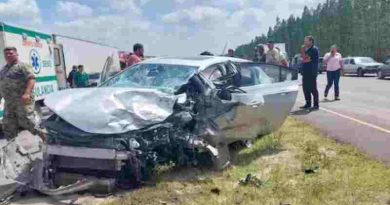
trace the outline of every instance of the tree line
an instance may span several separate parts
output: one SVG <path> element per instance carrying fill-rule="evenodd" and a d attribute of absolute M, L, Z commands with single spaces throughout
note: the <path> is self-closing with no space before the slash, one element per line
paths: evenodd
<path fill-rule="evenodd" d="M 302 15 L 298 17 L 292 15 L 287 19 L 282 20 L 278 17 L 274 26 L 269 28 L 268 33 L 255 37 L 250 43 L 238 46 L 235 53 L 239 56 L 253 58 L 255 46 L 261 43 L 266 43 L 270 40 L 282 43 L 286 43 L 286 50 L 290 58 L 298 53 L 303 42 L 303 38 L 308 35 L 312 35 L 316 40 L 315 44 L 320 48 L 321 56 L 328 51 L 330 46 L 334 44 L 338 45 L 341 51 L 344 56 L 366 56 L 373 57 L 380 60 L 390 55 L 390 0 L 328 0 L 324 3 L 319 5 L 315 8 L 309 8 L 305 6 Z"/>

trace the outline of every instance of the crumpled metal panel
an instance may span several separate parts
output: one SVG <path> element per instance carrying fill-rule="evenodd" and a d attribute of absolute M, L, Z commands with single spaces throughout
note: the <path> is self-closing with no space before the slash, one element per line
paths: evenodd
<path fill-rule="evenodd" d="M 173 113 L 173 107 L 179 96 L 170 95 L 156 90 L 127 88 L 109 87 L 102 87 L 98 88 L 72 89 L 53 93 L 45 98 L 45 102 L 46 106 L 63 119 L 74 126 L 86 132 L 100 134 L 118 134 L 143 128 L 163 121 Z"/>
<path fill-rule="evenodd" d="M 38 161 L 42 161 L 43 157 L 43 145 L 41 140 L 39 136 L 33 135 L 27 131 L 21 131 L 15 139 L 11 140 L 7 145 L 1 148 L 0 153 L 1 160 L 0 167 L 3 174 L 6 178 L 16 181 L 17 183 L 25 185 L 31 182 L 31 175 L 34 162 L 35 163 Z"/>

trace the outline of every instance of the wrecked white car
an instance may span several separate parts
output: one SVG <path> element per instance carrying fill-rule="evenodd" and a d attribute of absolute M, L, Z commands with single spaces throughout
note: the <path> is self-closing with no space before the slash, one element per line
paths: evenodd
<path fill-rule="evenodd" d="M 46 194 L 53 195 L 69 193 L 86 189 L 95 184 L 105 184 L 110 187 L 131 188 L 138 187 L 142 181 L 146 180 L 155 166 L 170 163 L 177 165 L 212 165 L 219 169 L 225 168 L 229 163 L 230 158 L 228 146 L 232 142 L 254 140 L 257 136 L 269 133 L 279 128 L 286 118 L 295 102 L 298 92 L 297 71 L 275 65 L 259 64 L 233 58 L 204 56 L 191 58 L 158 58 L 145 61 L 108 78 L 110 65 L 104 71 L 101 77 L 103 81 L 97 88 L 73 89 L 54 93 L 45 99 L 46 106 L 55 113 L 44 123 L 48 133 L 44 154 L 34 175 L 42 179 L 30 182 L 34 188 Z M 60 180 L 65 173 L 77 176 L 75 181 L 67 186 L 61 186 Z"/>

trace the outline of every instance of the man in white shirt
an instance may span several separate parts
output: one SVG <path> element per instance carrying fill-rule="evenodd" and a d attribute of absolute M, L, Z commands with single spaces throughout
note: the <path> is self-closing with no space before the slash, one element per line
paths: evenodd
<path fill-rule="evenodd" d="M 327 98 L 329 91 L 333 84 L 334 84 L 334 88 L 335 98 L 336 101 L 340 100 L 339 93 L 339 83 L 341 72 L 343 68 L 343 63 L 342 56 L 338 51 L 337 45 L 333 45 L 330 50 L 330 52 L 326 53 L 323 61 L 326 66 L 327 76 L 327 84 L 324 95 L 325 95 L 325 99 Z"/>

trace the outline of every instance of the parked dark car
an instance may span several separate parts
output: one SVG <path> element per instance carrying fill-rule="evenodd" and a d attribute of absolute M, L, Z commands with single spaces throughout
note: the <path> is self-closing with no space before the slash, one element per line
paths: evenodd
<path fill-rule="evenodd" d="M 384 79 L 389 76 L 390 76 L 390 58 L 384 62 L 383 61 L 383 65 L 379 67 L 377 74 L 378 79 Z"/>

